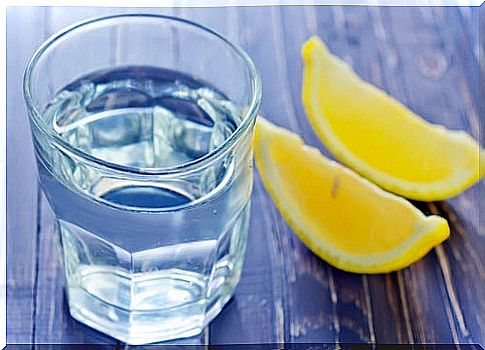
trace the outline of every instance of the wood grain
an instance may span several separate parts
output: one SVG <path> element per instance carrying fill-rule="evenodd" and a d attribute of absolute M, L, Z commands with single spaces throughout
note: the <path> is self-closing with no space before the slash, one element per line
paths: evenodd
<path fill-rule="evenodd" d="M 213 344 L 236 343 L 245 343 L 249 338 L 253 342 L 278 342 L 278 331 L 272 326 L 279 323 L 277 311 L 273 306 L 273 301 L 278 299 L 278 287 L 274 281 L 270 258 L 267 253 L 270 249 L 267 234 L 270 230 L 264 229 L 268 223 L 255 213 L 264 212 L 265 207 L 255 194 L 252 205 L 252 217 L 247 254 L 253 258 L 246 260 L 240 282 L 235 292 L 235 296 L 206 330 L 206 342 Z M 219 32 L 223 33 L 246 49 L 247 43 L 244 27 L 246 16 L 239 9 L 227 7 L 219 8 L 186 8 L 176 9 L 176 15 L 205 25 Z M 259 190 L 257 185 L 254 192 Z"/>
<path fill-rule="evenodd" d="M 477 77 L 473 75 L 467 76 L 466 72 L 476 69 L 477 63 L 473 53 L 473 46 L 466 40 L 449 40 L 457 31 L 450 28 L 463 29 L 459 11 L 443 8 L 421 8 L 417 14 L 403 19 L 401 14 L 390 14 L 387 18 L 394 16 L 392 32 L 394 35 L 405 74 L 401 89 L 416 112 L 433 122 L 445 125 L 451 128 L 464 130 L 478 139 L 479 127 L 476 107 L 470 90 L 477 86 Z M 434 284 L 428 283 L 418 288 L 426 288 L 431 295 L 441 295 L 442 307 L 433 309 L 429 308 L 434 320 L 442 318 L 442 309 L 444 311 L 453 342 L 470 342 L 472 338 L 482 341 L 483 331 L 477 321 L 477 313 L 469 312 L 465 317 L 462 308 L 462 303 L 472 300 L 481 305 L 483 298 L 483 292 L 472 276 L 480 276 L 483 283 L 483 266 L 478 258 L 484 247 L 484 240 L 478 236 L 478 188 L 484 184 L 480 184 L 448 202 L 428 205 L 429 212 L 445 216 L 451 224 L 451 238 L 435 251 L 438 267 L 429 266 L 426 271 L 417 273 L 428 277 L 433 269 L 438 273 L 437 288 L 430 289 Z M 443 338 L 445 334 L 438 333 L 447 327 L 442 327 L 425 333 L 427 341 Z M 406 20 L 411 24 L 409 31 L 403 32 L 397 25 L 400 20 Z M 458 232 L 460 223 L 466 227 L 462 242 L 458 243 Z M 469 220 L 456 220 L 450 210 L 462 213 Z M 448 212 L 443 210 L 439 211 L 435 206 L 449 208 Z M 472 35 L 462 33 L 462 37 L 470 38 Z M 451 276 L 459 276 L 455 281 Z M 455 273 L 451 274 L 451 265 Z M 483 310 L 483 304 L 478 307 Z M 460 256 L 458 261 L 455 256 Z M 429 324 L 425 327 L 430 329 Z"/>
<path fill-rule="evenodd" d="M 7 342 L 29 342 L 33 341 L 36 286 L 37 278 L 36 273 L 38 261 L 36 253 L 38 241 L 36 237 L 38 214 L 38 189 L 33 150 L 27 113 L 23 99 L 21 80 L 24 68 L 35 49 L 45 38 L 43 31 L 44 23 L 43 10 L 39 8 L 8 8 L 7 13 L 7 44 L 11 49 L 7 51 L 7 130 L 7 257 L 7 311 L 8 315 L 7 324 Z M 22 30 L 18 30 L 17 26 L 19 22 L 32 24 Z"/>
<path fill-rule="evenodd" d="M 319 297 L 326 299 L 327 306 L 321 302 L 316 308 L 309 302 L 297 308 L 300 312 L 291 320 L 293 328 L 297 329 L 308 320 L 308 313 L 315 313 L 319 316 L 305 328 L 312 329 L 312 333 L 292 334 L 291 341 L 327 342 L 331 341 L 340 342 L 374 342 L 375 338 L 367 277 L 346 273 L 327 266 L 311 253 L 307 251 L 299 241 L 298 251 L 305 251 L 305 259 L 298 261 L 301 270 L 306 271 L 307 275 L 321 276 Z M 279 18 L 279 23 L 273 20 L 272 27 L 276 28 L 280 27 L 285 29 L 274 40 L 278 40 L 281 54 L 276 57 L 280 57 L 284 79 L 289 83 L 286 87 L 290 93 L 289 99 L 293 106 L 288 112 L 293 120 L 294 130 L 303 136 L 306 142 L 323 150 L 321 143 L 311 129 L 306 119 L 300 100 L 302 64 L 300 50 L 301 46 L 310 36 L 321 32 L 319 26 L 331 27 L 328 24 L 335 20 L 334 14 L 336 8 L 321 6 L 312 9 L 300 7 L 282 7 L 278 9 L 284 13 L 275 17 Z M 311 289 L 295 282 L 296 289 L 301 293 L 295 293 L 295 298 L 313 301 L 317 299 L 312 289 L 319 288 L 315 283 Z M 307 18 L 310 26 L 296 25 L 300 22 L 291 18 Z M 325 33 L 333 36 L 333 42 L 339 42 L 338 33 Z M 283 23 L 294 23 L 294 26 L 283 26 Z M 308 297 L 302 296 L 301 291 L 309 293 Z M 315 24 L 315 17 L 320 21 Z M 323 276 L 319 270 L 326 272 Z M 331 310 L 330 314 L 323 310 Z M 292 240 L 298 240 L 293 235 Z M 278 33 L 277 28 L 273 31 Z M 315 12 L 315 16 L 310 15 Z"/>
<path fill-rule="evenodd" d="M 302 65 L 299 48 L 312 35 L 318 35 L 366 80 L 382 88 L 429 121 L 468 132 L 483 143 L 480 85 L 479 53 L 485 50 L 478 28 L 479 8 L 375 7 L 353 6 L 265 6 L 259 7 L 184 8 L 9 8 L 7 15 L 7 98 L 8 188 L 7 192 L 8 268 L 7 277 L 8 323 L 8 342 L 119 343 L 75 321 L 69 315 L 63 291 L 64 280 L 54 229 L 55 221 L 45 199 L 38 190 L 27 117 L 19 83 L 26 60 L 46 37 L 67 24 L 94 15 L 125 12 L 151 12 L 177 15 L 212 27 L 242 46 L 255 61 L 264 82 L 261 115 L 300 134 L 306 142 L 331 157 L 307 122 L 300 98 Z M 484 189 L 483 182 L 447 202 L 415 203 L 424 213 L 443 215 L 451 225 L 451 238 L 411 267 L 395 273 L 376 275 L 358 275 L 340 271 L 320 260 L 304 246 L 279 214 L 256 173 L 253 198 L 251 225 L 244 270 L 234 297 L 201 336 L 170 342 L 176 344 L 270 343 L 299 342 L 352 342 L 405 343 L 446 342 L 483 343 L 485 332 L 484 320 L 485 298 L 483 290 L 485 271 L 481 255 L 485 248 L 483 206 L 480 194 Z"/>

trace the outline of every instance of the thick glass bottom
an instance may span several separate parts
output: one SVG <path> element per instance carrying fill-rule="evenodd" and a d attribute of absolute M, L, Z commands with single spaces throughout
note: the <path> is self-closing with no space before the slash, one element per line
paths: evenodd
<path fill-rule="evenodd" d="M 120 285 L 120 281 L 125 280 L 109 271 L 96 270 L 84 271 L 82 279 L 90 279 L 88 286 L 103 286 L 106 290 L 100 294 L 98 289 L 94 294 L 82 287 L 84 283 L 67 288 L 71 316 L 81 322 L 126 343 L 135 345 L 152 343 L 194 336 L 202 332 L 207 324 L 216 316 L 231 297 L 239 279 L 239 272 L 228 278 L 224 278 L 225 283 L 219 286 L 211 298 L 205 298 L 201 288 L 203 281 L 198 280 L 196 275 L 192 273 L 185 274 L 181 271 L 163 271 L 146 279 L 142 278 L 136 282 L 131 279 L 130 287 L 127 279 L 125 285 Z M 114 305 L 99 297 L 99 295 L 117 293 L 126 294 L 125 288 L 137 289 L 136 294 L 141 300 L 133 300 L 134 307 L 130 310 Z M 150 305 L 165 305 L 178 305 L 162 309 L 151 309 Z M 99 283 L 93 283 L 95 279 L 99 279 Z"/>

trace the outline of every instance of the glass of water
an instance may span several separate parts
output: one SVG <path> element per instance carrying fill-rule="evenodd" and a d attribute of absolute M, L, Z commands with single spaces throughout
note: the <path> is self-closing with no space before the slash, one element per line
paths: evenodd
<path fill-rule="evenodd" d="M 56 34 L 40 47 L 28 65 L 24 77 L 24 93 L 29 112 L 41 187 L 56 215 L 62 248 L 70 313 L 75 319 L 127 343 L 140 344 L 196 335 L 215 317 L 230 298 L 240 277 L 248 231 L 252 185 L 252 134 L 261 97 L 261 82 L 253 62 L 244 51 L 216 32 L 186 20 L 157 15 L 129 14 L 92 19 L 69 27 Z"/>

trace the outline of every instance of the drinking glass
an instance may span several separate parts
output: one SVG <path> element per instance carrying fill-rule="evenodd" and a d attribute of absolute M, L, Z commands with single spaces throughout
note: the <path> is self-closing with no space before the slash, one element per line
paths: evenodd
<path fill-rule="evenodd" d="M 215 317 L 230 298 L 240 278 L 248 232 L 253 175 L 252 136 L 261 96 L 260 78 L 253 62 L 242 49 L 211 29 L 184 19 L 152 14 L 124 14 L 86 20 L 64 29 L 54 35 L 38 49 L 26 68 L 23 88 L 30 119 L 40 184 L 55 214 L 62 251 L 70 313 L 75 319 L 124 342 L 141 344 L 197 335 Z"/>

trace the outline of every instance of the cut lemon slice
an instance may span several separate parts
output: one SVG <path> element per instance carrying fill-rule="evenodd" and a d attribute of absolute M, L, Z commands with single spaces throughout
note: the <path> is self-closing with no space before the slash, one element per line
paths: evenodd
<path fill-rule="evenodd" d="M 343 166 L 326 158 L 316 149 L 305 145 L 300 137 L 259 117 L 255 134 L 255 153 L 256 163 L 265 185 L 282 215 L 302 241 L 316 254 L 331 264 L 343 270 L 361 273 L 378 273 L 392 271 L 406 267 L 426 254 L 431 248 L 445 240 L 449 235 L 449 228 L 446 220 L 438 216 L 425 216 L 407 200 L 387 192 Z"/>
<path fill-rule="evenodd" d="M 476 141 L 463 131 L 452 131 L 427 122 L 380 89 L 364 81 L 339 58 L 331 54 L 322 42 L 314 36 L 303 47 L 302 52 L 304 63 L 302 98 L 306 112 L 312 126 L 320 138 L 337 159 L 388 191 L 413 199 L 429 201 L 446 199 L 455 195 L 472 185 L 485 175 L 485 157 Z"/>

